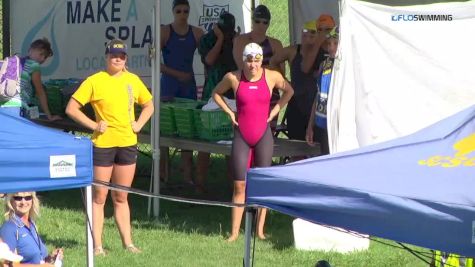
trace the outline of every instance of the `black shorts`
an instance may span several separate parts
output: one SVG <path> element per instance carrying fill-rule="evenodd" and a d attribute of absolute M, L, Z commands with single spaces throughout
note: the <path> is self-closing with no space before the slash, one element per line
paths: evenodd
<path fill-rule="evenodd" d="M 115 164 L 120 165 L 131 165 L 136 163 L 137 159 L 137 145 L 125 147 L 119 147 L 103 148 L 93 147 L 93 166 L 100 166 L 107 167 L 111 166 Z"/>

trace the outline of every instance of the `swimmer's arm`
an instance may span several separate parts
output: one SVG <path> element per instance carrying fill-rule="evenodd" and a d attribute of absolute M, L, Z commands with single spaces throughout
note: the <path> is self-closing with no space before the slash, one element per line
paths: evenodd
<path fill-rule="evenodd" d="M 90 118 L 81 111 L 82 105 L 81 103 L 72 97 L 68 103 L 65 111 L 68 116 L 76 122 L 77 122 L 89 129 L 93 130 L 97 130 L 99 126 L 99 123 L 90 119 Z"/>
<path fill-rule="evenodd" d="M 285 106 L 289 101 L 293 95 L 294 94 L 294 90 L 290 83 L 279 73 L 276 73 L 276 80 L 275 87 L 282 91 L 283 93 L 280 99 L 275 106 L 279 106 L 279 108 L 281 108 Z"/>
<path fill-rule="evenodd" d="M 273 69 L 279 68 L 281 64 L 282 63 L 286 61 L 290 61 L 290 55 L 292 51 L 292 47 L 290 46 L 282 49 L 271 57 L 269 65 Z"/>
<path fill-rule="evenodd" d="M 227 92 L 228 90 L 233 89 L 234 89 L 233 82 L 236 78 L 235 74 L 232 72 L 228 72 L 223 78 L 217 85 L 213 91 L 212 96 L 213 100 L 215 101 L 218 106 L 220 106 L 223 111 L 229 115 L 234 124 L 238 125 L 237 124 L 234 113 L 224 100 L 223 98 L 223 94 Z"/>
<path fill-rule="evenodd" d="M 284 92 L 283 93 L 281 97 L 274 107 L 271 111 L 268 120 L 268 122 L 272 121 L 273 118 L 278 115 L 282 107 L 286 105 L 293 95 L 294 91 L 291 85 L 279 72 L 273 71 L 272 70 L 272 75 L 274 82 L 275 80 L 274 87 L 279 89 Z"/>
<path fill-rule="evenodd" d="M 245 45 L 246 45 L 245 40 L 246 42 L 244 35 L 242 35 L 234 38 L 233 43 L 233 52 L 232 50 L 234 60 L 238 69 L 242 69 L 243 67 L 243 61 L 242 56 Z"/>

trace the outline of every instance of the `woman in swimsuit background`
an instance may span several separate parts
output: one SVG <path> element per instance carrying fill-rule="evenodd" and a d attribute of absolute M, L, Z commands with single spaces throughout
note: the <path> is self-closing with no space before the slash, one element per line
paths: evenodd
<path fill-rule="evenodd" d="M 293 89 L 279 72 L 262 68 L 263 50 L 257 43 L 250 43 L 245 46 L 243 53 L 243 66 L 242 70 L 227 73 L 213 91 L 213 99 L 230 117 L 235 127 L 231 156 L 234 179 L 233 203 L 243 204 L 245 199 L 246 174 L 253 161 L 255 167 L 266 167 L 271 165 L 273 150 L 273 137 L 270 129 L 269 122 L 278 115 L 281 108 L 287 104 L 293 94 Z M 231 234 L 227 241 L 233 242 L 238 237 L 244 208 L 232 208 L 232 225 Z M 232 111 L 223 99 L 222 95 L 232 88 L 236 96 L 237 114 Z M 266 209 L 262 208 L 258 213 L 258 221 L 257 234 L 260 239 L 265 239 L 264 228 Z M 275 87 L 283 91 L 283 95 L 271 111 L 269 107 L 272 91 Z"/>

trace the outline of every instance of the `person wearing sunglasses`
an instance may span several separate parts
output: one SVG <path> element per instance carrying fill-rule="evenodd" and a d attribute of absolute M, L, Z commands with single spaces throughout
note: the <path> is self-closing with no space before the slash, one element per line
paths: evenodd
<path fill-rule="evenodd" d="M 234 126 L 234 134 L 231 155 L 234 182 L 233 203 L 243 204 L 245 197 L 246 173 L 252 163 L 256 167 L 268 167 L 272 164 L 273 144 L 274 140 L 270 127 L 270 123 L 279 113 L 280 109 L 284 107 L 293 95 L 293 88 L 284 78 L 280 72 L 263 68 L 263 50 L 257 43 L 250 43 L 245 46 L 240 60 L 243 66 L 242 70 L 227 73 L 214 89 L 212 97 L 215 101 L 229 116 Z M 232 208 L 232 227 L 228 241 L 232 242 L 238 239 L 243 212 L 243 208 Z M 264 229 L 266 209 L 262 208 L 258 213 L 257 236 L 261 239 L 265 239 Z M 233 112 L 223 99 L 223 95 L 231 88 L 236 97 L 237 115 Z M 282 97 L 270 111 L 270 102 L 273 89 L 277 89 L 283 92 Z"/>
<path fill-rule="evenodd" d="M 317 33 L 317 20 L 312 20 L 305 23 L 302 28 L 301 37 L 301 44 L 291 45 L 282 49 L 280 53 L 274 55 L 271 59 L 271 66 L 277 66 L 288 60 L 290 66 L 291 84 L 295 91 L 294 95 L 288 104 L 285 116 L 287 124 L 288 138 L 305 141 L 306 130 L 314 97 L 317 91 L 316 79 L 315 72 L 318 70 L 319 64 L 323 59 L 323 53 L 320 53 L 320 58 L 315 58 L 310 70 L 305 73 L 302 69 L 302 64 L 305 58 L 311 56 L 314 51 L 318 51 L 325 40 L 324 36 Z M 295 160 L 301 159 L 301 157 L 292 159 Z"/>
<path fill-rule="evenodd" d="M 193 61 L 194 53 L 201 37 L 204 33 L 202 29 L 191 25 L 188 22 L 190 7 L 188 0 L 174 0 L 172 9 L 174 20 L 172 23 L 162 26 L 160 36 L 161 48 L 163 59 L 163 64 L 161 64 L 161 96 L 165 99 L 170 99 L 174 97 L 197 99 L 196 84 L 193 69 Z"/>
<path fill-rule="evenodd" d="M 329 148 L 327 124 L 327 104 L 330 91 L 330 87 L 332 76 L 332 72 L 338 46 L 339 38 L 339 34 L 338 27 L 335 27 L 326 35 L 326 39 L 324 45 L 328 54 L 328 55 L 319 67 L 317 78 L 317 93 L 314 98 L 310 114 L 310 117 L 307 124 L 306 137 L 307 144 L 314 146 L 316 141 L 320 144 L 321 154 L 324 155 L 329 154 Z"/>
<path fill-rule="evenodd" d="M 35 220 L 39 214 L 40 203 L 35 192 L 19 192 L 15 193 L 7 194 L 5 200 L 5 216 L 6 220 L 0 229 L 0 237 L 3 242 L 7 244 L 11 252 L 16 252 L 21 258 L 19 265 L 15 264 L 11 266 L 25 266 L 24 264 L 28 264 L 27 266 L 48 266 L 53 267 L 54 260 L 58 257 L 63 258 L 63 249 L 55 249 L 53 253 L 48 255 L 47 249 L 37 230 Z M 16 258 L 15 261 L 20 258 Z"/>
<path fill-rule="evenodd" d="M 280 52 L 283 47 L 282 42 L 267 35 L 271 19 L 271 14 L 268 8 L 264 5 L 258 5 L 254 10 L 252 16 L 252 31 L 241 35 L 235 38 L 233 53 L 234 58 L 239 69 L 243 69 L 243 64 L 241 59 L 241 53 L 246 45 L 252 42 L 259 44 L 263 50 L 263 57 L 262 66 L 269 68 L 273 68 L 270 65 L 270 60 L 273 55 Z M 278 101 L 280 97 L 278 90 L 273 90 L 270 109 L 272 109 Z M 278 70 L 283 75 L 285 75 L 285 65 L 282 64 L 274 69 Z M 274 131 L 277 125 L 278 116 L 271 122 L 271 129 Z"/>
<path fill-rule="evenodd" d="M 239 33 L 239 25 L 236 32 L 235 17 L 230 13 L 224 12 L 220 14 L 218 21 L 209 32 L 201 37 L 198 49 L 206 71 L 206 79 L 203 89 L 202 100 L 207 101 L 210 99 L 213 90 L 227 72 L 238 70 L 232 54 L 233 44 L 234 39 Z M 195 184 L 197 193 L 205 193 L 206 191 L 204 184 L 207 176 L 210 158 L 210 153 L 204 152 L 198 152 L 197 168 Z M 229 90 L 225 96 L 229 99 L 234 99 L 234 94 Z M 231 180 L 230 169 L 228 173 L 229 180 Z M 226 155 L 226 161 L 229 162 L 229 157 Z"/>
<path fill-rule="evenodd" d="M 312 73 L 314 65 L 320 66 L 321 62 L 324 60 L 326 52 L 324 47 L 326 46 L 322 45 L 318 49 L 312 50 L 304 57 L 302 61 L 301 68 L 304 73 Z M 316 25 L 317 29 L 316 29 L 318 37 L 317 37 L 316 41 L 319 42 L 323 39 L 324 40 L 326 36 L 336 25 L 335 21 L 331 15 L 327 14 L 322 14 L 318 17 Z"/>
<path fill-rule="evenodd" d="M 75 121 L 92 130 L 94 179 L 105 182 L 110 182 L 121 186 L 130 187 L 134 178 L 137 158 L 137 135 L 150 118 L 154 110 L 152 95 L 138 76 L 128 71 L 126 67 L 127 59 L 127 46 L 122 40 L 114 39 L 108 43 L 105 50 L 106 62 L 106 69 L 98 72 L 88 77 L 71 97 L 66 109 L 66 114 Z M 124 248 L 127 252 L 136 253 L 142 252 L 132 243 L 130 216 L 130 208 L 128 202 L 128 193 L 119 191 L 112 191 L 111 193 L 114 209 L 114 216 Z M 95 255 L 106 255 L 107 251 L 103 248 L 102 237 L 104 218 L 104 208 L 108 193 L 108 188 L 93 186 L 93 225 L 94 251 Z M 95 120 L 92 120 L 84 114 L 81 108 L 90 102 L 95 115 Z M 140 105 L 142 109 L 141 113 L 136 118 L 135 109 L 136 104 Z"/>
<path fill-rule="evenodd" d="M 160 42 L 163 60 L 160 68 L 162 73 L 160 86 L 161 90 L 161 101 L 171 101 L 176 97 L 197 100 L 197 90 L 193 67 L 194 54 L 200 39 L 204 33 L 201 28 L 191 25 L 188 22 L 190 7 L 188 0 L 173 0 L 172 9 L 174 19 L 173 22 L 167 25 L 161 26 L 160 38 Z M 182 151 L 181 155 L 182 159 L 182 166 L 184 179 L 187 184 L 193 184 L 192 173 L 193 160 L 192 155 L 192 151 Z M 162 156 L 160 163 L 161 177 L 164 177 L 165 163 Z M 161 147 L 161 155 L 168 155 L 169 150 L 168 147 Z"/>

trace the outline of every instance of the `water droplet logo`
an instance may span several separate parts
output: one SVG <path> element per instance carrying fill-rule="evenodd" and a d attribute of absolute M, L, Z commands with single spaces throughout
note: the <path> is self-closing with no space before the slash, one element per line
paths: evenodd
<path fill-rule="evenodd" d="M 58 47 L 54 30 L 55 24 L 55 17 L 53 14 L 56 8 L 57 2 L 44 18 L 39 21 L 36 25 L 32 27 L 26 35 L 24 39 L 22 44 L 21 51 L 23 55 L 27 55 L 31 43 L 35 40 L 39 38 L 47 37 L 51 41 L 52 48 L 54 55 L 48 62 L 49 62 L 46 66 L 42 66 L 41 73 L 42 71 L 42 75 L 48 76 L 54 73 L 58 69 L 60 61 L 60 55 Z M 51 17 L 50 32 L 50 36 L 37 36 L 41 29 L 46 26 Z"/>

